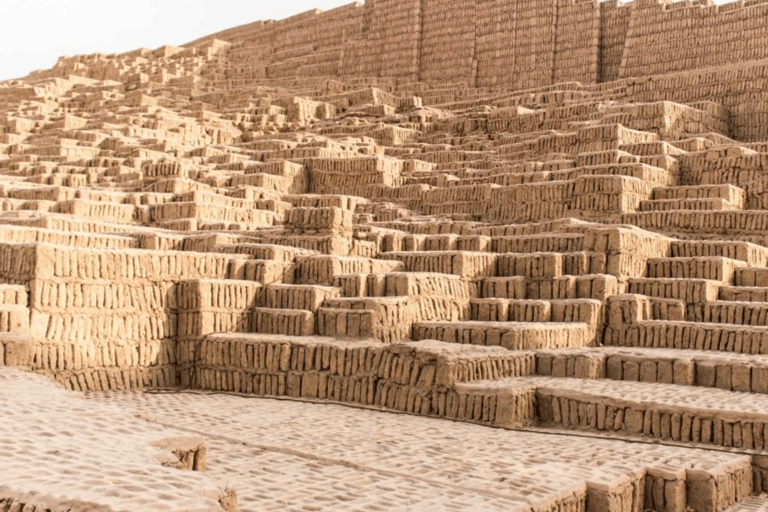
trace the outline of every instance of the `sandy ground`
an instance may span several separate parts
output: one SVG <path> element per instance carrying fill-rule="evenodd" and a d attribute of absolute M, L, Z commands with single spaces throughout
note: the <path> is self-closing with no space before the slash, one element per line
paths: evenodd
<path fill-rule="evenodd" d="M 3 412 L 0 424 L 0 499 L 15 498 L 26 504 L 39 505 L 58 510 L 173 511 L 221 511 L 218 502 L 221 493 L 216 482 L 209 475 L 163 467 L 159 460 L 168 458 L 169 453 L 151 446 L 152 442 L 172 437 L 185 436 L 184 432 L 143 421 L 121 410 L 118 404 L 113 405 L 85 399 L 80 395 L 59 389 L 43 377 L 8 368 L 0 368 L 0 408 Z"/>
<path fill-rule="evenodd" d="M 310 511 L 369 510 L 530 510 L 531 506 L 546 503 L 595 484 L 615 482 L 646 467 L 668 470 L 693 467 L 709 469 L 744 457 L 740 455 L 655 445 L 501 430 L 477 425 L 333 405 L 194 393 L 141 394 L 139 393 L 88 394 L 88 401 L 118 405 L 163 425 L 205 436 L 209 449 L 209 475 L 236 488 L 242 511 L 283 510 Z"/>
<path fill-rule="evenodd" d="M 438 510 L 473 511 L 524 510 L 582 493 L 586 487 L 619 481 L 643 469 L 715 468 L 744 457 L 732 454 L 609 440 L 509 431 L 476 425 L 334 405 L 189 392 L 149 393 L 128 392 L 78 394 L 57 389 L 42 377 L 0 367 L 0 404 L 5 414 L 0 429 L 0 498 L 23 495 L 28 502 L 77 505 L 71 510 L 182 511 L 218 510 L 219 491 L 229 484 L 238 492 L 240 511 L 327 511 Z M 150 446 L 153 441 L 181 435 L 202 435 L 208 449 L 208 470 L 205 474 L 162 467 L 157 459 L 168 454 Z"/>

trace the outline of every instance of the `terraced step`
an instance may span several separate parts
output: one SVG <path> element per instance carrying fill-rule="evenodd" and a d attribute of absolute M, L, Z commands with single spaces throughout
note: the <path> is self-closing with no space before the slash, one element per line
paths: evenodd
<path fill-rule="evenodd" d="M 662 278 L 685 279 L 703 279 L 728 283 L 732 283 L 734 274 L 736 268 L 743 265 L 741 261 L 715 256 L 713 257 L 675 257 L 649 258 L 647 277 L 657 279 Z"/>
<path fill-rule="evenodd" d="M 474 321 L 529 322 L 585 322 L 591 326 L 602 322 L 604 304 L 600 301 L 591 299 L 541 300 L 530 300 L 498 299 L 493 298 L 489 299 L 470 299 L 470 320 Z"/>
<path fill-rule="evenodd" d="M 480 297 L 485 298 L 525 299 L 527 295 L 526 290 L 526 277 L 514 276 L 512 277 L 491 277 L 484 279 L 480 282 Z"/>
<path fill-rule="evenodd" d="M 526 386 L 535 385 L 538 402 L 538 415 L 541 426 L 602 431 L 616 431 L 626 435 L 655 439 L 706 444 L 717 446 L 761 451 L 766 449 L 766 428 L 768 424 L 768 396 L 732 392 L 718 389 L 703 389 L 664 384 L 618 381 L 547 378 L 522 378 L 514 381 Z M 747 491 L 747 483 L 743 482 L 743 490 Z M 748 496 L 748 491 L 740 497 Z"/>
<path fill-rule="evenodd" d="M 532 300 L 492 299 L 472 299 L 470 302 L 470 320 L 475 321 L 504 322 L 512 321 L 517 322 L 549 322 L 551 319 L 551 301 Z"/>
<path fill-rule="evenodd" d="M 768 498 L 764 494 L 759 496 L 750 496 L 728 508 L 725 512 L 768 512 Z"/>
<path fill-rule="evenodd" d="M 372 338 L 387 342 L 403 341 L 409 338 L 411 327 L 419 310 L 417 305 L 408 297 L 392 296 L 383 297 L 335 298 L 326 300 L 323 307 L 318 310 L 318 334 L 325 336 L 330 336 L 358 338 Z M 444 309 L 441 313 L 450 314 L 449 309 Z"/>
<path fill-rule="evenodd" d="M 690 210 L 697 211 L 728 211 L 741 210 L 742 207 L 727 200 L 720 198 L 689 198 L 687 199 L 642 200 L 639 204 L 638 211 L 643 212 L 666 211 Z"/>
<path fill-rule="evenodd" d="M 564 276 L 581 276 L 606 273 L 606 261 L 605 254 L 585 251 L 568 253 L 548 252 L 515 253 L 509 252 L 500 253 L 460 251 L 413 251 L 383 253 L 381 257 L 391 260 L 402 261 L 408 272 L 435 272 L 456 275 L 471 279 L 479 279 L 493 277 L 506 277 L 519 276 L 531 278 L 560 278 Z"/>
<path fill-rule="evenodd" d="M 227 254 L 247 254 L 253 257 L 254 259 L 279 261 L 285 263 L 291 263 L 295 260 L 296 256 L 304 256 L 311 255 L 313 251 L 281 245 L 269 244 L 243 243 L 219 243 L 214 246 L 214 251 Z"/>
<path fill-rule="evenodd" d="M 768 287 L 754 287 L 732 286 L 725 286 L 720 288 L 719 295 L 719 299 L 723 301 L 754 302 L 768 302 Z"/>
<path fill-rule="evenodd" d="M 29 290 L 27 286 L 19 285 L 0 284 L 0 305 L 9 305 L 28 306 L 28 300 Z"/>
<path fill-rule="evenodd" d="M 720 256 L 746 262 L 747 266 L 754 267 L 758 267 L 765 266 L 768 262 L 768 248 L 748 242 L 734 241 L 704 240 L 684 240 L 680 241 L 672 241 L 670 247 L 670 256 L 675 257 Z"/>
<path fill-rule="evenodd" d="M 468 299 L 475 291 L 475 286 L 459 277 L 452 274 L 432 273 L 396 272 L 387 273 L 336 275 L 333 285 L 343 290 L 343 296 L 349 298 L 406 296 L 423 298 L 428 297 L 452 297 L 458 299 Z"/>
<path fill-rule="evenodd" d="M 462 393 L 494 392 L 501 396 L 533 388 L 536 398 L 535 410 L 528 412 L 541 429 L 554 433 L 576 430 L 675 443 L 691 443 L 732 448 L 739 450 L 763 450 L 765 446 L 767 414 L 755 403 L 748 414 L 743 414 L 729 398 L 747 395 L 718 390 L 705 390 L 686 388 L 678 395 L 680 387 L 672 385 L 533 377 L 457 384 Z M 703 457 L 685 458 L 688 465 L 681 467 L 673 458 L 647 468 L 634 491 L 643 497 L 641 509 L 663 511 L 721 511 L 748 498 L 754 490 L 762 489 L 763 465 L 753 457 L 731 453 L 735 457 L 721 463 L 703 463 Z M 610 493 L 616 501 L 602 502 L 605 510 L 625 510 L 617 505 L 633 502 L 619 499 L 620 493 Z M 505 415 L 497 411 L 496 421 L 503 424 Z M 768 397 L 760 396 L 761 401 L 768 401 Z M 711 393 L 715 399 L 706 399 Z M 656 450 L 666 448 L 656 445 Z"/>
<path fill-rule="evenodd" d="M 253 326 L 254 332 L 266 334 L 270 334 L 294 336 L 306 336 L 315 334 L 315 316 L 314 311 L 293 309 L 285 309 L 253 308 Z"/>
<path fill-rule="evenodd" d="M 727 184 L 721 185 L 701 185 L 689 186 L 661 187 L 654 189 L 652 199 L 657 200 L 688 199 L 721 198 L 742 208 L 746 194 L 742 188 Z"/>
<path fill-rule="evenodd" d="M 547 252 L 559 252 L 563 253 L 574 252 L 583 250 L 584 238 L 583 234 L 553 233 L 546 234 L 511 236 L 495 236 L 491 238 L 491 251 L 499 253 L 524 253 Z"/>
<path fill-rule="evenodd" d="M 0 305 L 0 333 L 29 333 L 30 325 L 30 310 L 26 306 L 14 305 Z"/>
<path fill-rule="evenodd" d="M 361 257 L 345 256 L 317 255 L 313 256 L 297 256 L 295 267 L 295 284 L 303 284 L 333 286 L 335 276 L 342 275 L 360 273 L 370 274 L 375 273 L 396 272 L 402 270 L 403 264 L 398 261 L 385 261 Z"/>
<path fill-rule="evenodd" d="M 589 326 L 583 322 L 564 323 L 487 322 L 421 322 L 413 325 L 412 338 L 417 341 L 429 339 L 452 343 L 459 343 L 479 345 L 501 346 L 511 350 L 531 350 L 551 348 L 584 347 L 592 344 Z"/>
<path fill-rule="evenodd" d="M 324 301 L 329 298 L 336 298 L 341 296 L 341 289 L 336 287 L 312 285 L 270 284 L 265 289 L 261 295 L 262 300 L 260 304 L 267 308 L 278 309 L 298 309 L 314 311 L 321 307 Z"/>
<path fill-rule="evenodd" d="M 316 331 L 319 336 L 326 336 L 340 338 L 364 339 L 377 337 L 373 327 L 376 325 L 376 312 L 370 309 L 351 309 L 323 307 L 317 311 L 317 324 Z"/>
<path fill-rule="evenodd" d="M 20 333 L 0 332 L 0 366 L 28 366 L 31 362 L 33 354 L 33 347 L 32 340 L 28 333 Z"/>
<path fill-rule="evenodd" d="M 758 355 L 734 354 L 689 350 L 598 347 L 600 348 L 571 349 L 536 352 L 536 374 L 540 376 L 567 377 L 586 379 L 606 379 L 717 388 L 740 392 L 768 394 L 768 358 Z"/>
<path fill-rule="evenodd" d="M 735 270 L 734 277 L 734 286 L 755 287 L 768 287 L 768 268 L 741 267 Z"/>
<path fill-rule="evenodd" d="M 747 302 L 731 301 L 716 301 L 704 305 L 703 314 L 703 322 L 753 326 L 768 326 L 768 302 L 755 302 L 751 301 Z"/>
<path fill-rule="evenodd" d="M 655 320 L 645 320 L 627 326 L 626 331 L 621 339 L 614 345 L 636 347 L 688 349 L 725 352 L 741 354 L 768 354 L 768 327 L 762 326 L 749 326 L 725 324 Z"/>
<path fill-rule="evenodd" d="M 623 285 L 619 282 L 615 276 L 604 274 L 579 275 L 567 275 L 557 278 L 546 277 L 534 278 L 520 276 L 506 277 L 488 277 L 479 281 L 479 294 L 481 298 L 496 298 L 542 300 L 591 299 L 606 301 L 609 297 L 622 292 Z"/>
<path fill-rule="evenodd" d="M 402 265 L 404 270 L 410 272 L 451 274 L 472 279 L 493 276 L 497 275 L 497 254 L 482 252 L 454 251 L 416 251 L 412 252 L 399 252 L 383 253 L 380 257 Z"/>
<path fill-rule="evenodd" d="M 659 319 L 675 321 L 686 321 L 686 303 L 678 299 L 669 299 L 633 294 L 617 294 L 609 298 L 607 302 L 607 317 L 609 321 L 610 334 L 622 333 L 626 323 L 633 323 L 643 320 L 654 320 Z"/>
<path fill-rule="evenodd" d="M 691 303 L 707 303 L 717 300 L 721 283 L 713 280 L 686 278 L 630 278 L 629 282 L 628 293 L 661 298 L 676 299 Z"/>

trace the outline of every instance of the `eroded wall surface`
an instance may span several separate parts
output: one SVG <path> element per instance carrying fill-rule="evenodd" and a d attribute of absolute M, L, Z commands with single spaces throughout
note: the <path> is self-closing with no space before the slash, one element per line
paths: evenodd
<path fill-rule="evenodd" d="M 281 21 L 258 22 L 214 34 L 190 44 L 214 38 L 237 44 L 234 52 L 262 62 L 254 73 L 263 78 L 322 76 L 349 78 L 387 77 L 426 82 L 464 82 L 471 86 L 525 89 L 572 81 L 586 84 L 768 59 L 764 18 L 768 12 L 768 3 L 757 1 L 716 5 L 701 1 L 672 2 L 664 0 L 630 2 L 578 0 L 511 1 L 491 0 L 366 0 L 324 12 L 316 9 Z"/>

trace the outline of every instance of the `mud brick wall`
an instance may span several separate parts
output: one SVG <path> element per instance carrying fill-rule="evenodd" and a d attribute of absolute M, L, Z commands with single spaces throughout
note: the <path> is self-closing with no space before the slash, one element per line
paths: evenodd
<path fill-rule="evenodd" d="M 572 275 L 580 275 L 604 273 L 605 269 L 605 264 L 601 255 L 591 255 L 587 253 L 582 252 L 578 253 L 525 253 L 521 254 L 509 253 L 498 254 L 497 263 L 497 276 L 521 276 L 534 279 L 541 278 L 559 278 L 565 274 Z"/>
<path fill-rule="evenodd" d="M 307 285 L 296 285 L 270 284 L 266 286 L 265 292 L 259 295 L 260 300 L 259 305 L 265 307 L 283 309 L 316 311 L 322 306 L 326 299 L 338 298 L 342 295 L 342 291 L 335 287 Z"/>
<path fill-rule="evenodd" d="M 441 0 L 425 0 L 422 4 L 422 15 L 423 19 L 421 45 L 420 80 L 425 81 L 446 82 L 457 81 L 474 85 L 476 66 L 475 52 L 476 36 L 476 0 L 463 0 L 447 3 Z"/>
<path fill-rule="evenodd" d="M 292 263 L 297 256 L 308 256 L 314 253 L 306 249 L 288 247 L 283 245 L 267 244 L 237 243 L 215 243 L 215 251 L 209 251 L 202 250 L 197 252 L 218 252 L 228 254 L 246 254 L 258 260 L 270 260 L 283 263 Z M 192 248 L 187 250 L 193 250 Z"/>
<path fill-rule="evenodd" d="M 1 244 L 0 251 L 14 258 L 15 264 L 7 264 L 0 272 L 0 280 L 6 283 L 26 284 L 29 288 L 28 310 L 30 339 L 26 343 L 30 350 L 26 363 L 35 371 L 50 374 L 67 387 L 81 390 L 124 389 L 152 386 L 174 386 L 177 382 L 177 337 L 178 282 L 186 278 L 231 278 L 242 266 L 240 258 L 230 255 L 128 250 L 98 250 L 41 244 Z"/>
<path fill-rule="evenodd" d="M 627 330 L 630 325 L 655 318 L 664 318 L 674 321 L 681 321 L 685 319 L 686 311 L 686 305 L 684 301 L 677 299 L 664 299 L 631 294 L 619 294 L 607 300 L 607 323 L 603 342 L 607 345 L 617 345 L 626 344 L 628 334 Z"/>
<path fill-rule="evenodd" d="M 443 252 L 421 252 L 382 253 L 381 258 L 402 262 L 405 270 L 411 272 L 435 272 L 460 276 L 472 280 L 496 275 L 497 269 L 496 263 L 498 255 L 490 253 L 459 251 L 447 251 Z"/>
<path fill-rule="evenodd" d="M 26 285 L 35 277 L 38 260 L 39 251 L 35 244 L 12 244 L 4 243 L 0 245 L 0 282 L 7 284 Z"/>
<path fill-rule="evenodd" d="M 514 65 L 517 78 L 515 82 L 503 85 L 517 89 L 526 89 L 550 84 L 554 67 L 555 49 L 555 35 L 557 24 L 557 6 L 555 1 L 516 0 L 516 23 L 514 39 L 515 57 Z"/>
<path fill-rule="evenodd" d="M 357 299 L 353 300 L 335 299 L 328 300 L 325 307 L 319 309 L 317 313 L 317 332 L 323 336 L 330 336 L 344 339 L 369 338 L 389 342 L 401 341 L 407 338 L 409 322 L 411 317 L 411 306 L 407 299 L 390 297 L 379 299 Z"/>
<path fill-rule="evenodd" d="M 767 3 L 708 5 L 639 0 L 630 3 L 563 0 L 541 2 L 494 0 L 464 0 L 455 3 L 442 0 L 366 0 L 365 5 L 351 4 L 325 12 L 314 10 L 276 22 L 257 22 L 212 35 L 189 45 L 216 38 L 235 43 L 224 52 L 248 63 L 228 79 L 235 83 L 238 78 L 337 77 L 348 78 L 389 77 L 415 81 L 439 82 L 456 81 L 479 87 L 502 87 L 519 90 L 573 81 L 592 84 L 625 78 L 640 77 L 759 61 L 768 58 L 761 21 L 768 12 Z M 757 130 L 757 114 L 768 110 L 751 106 L 736 112 Z M 150 174 L 180 172 L 152 162 L 147 170 Z M 55 154 L 77 148 L 50 147 Z"/>
<path fill-rule="evenodd" d="M 304 234 L 296 235 L 289 233 L 266 233 L 258 238 L 259 241 L 268 244 L 274 244 L 287 246 L 305 250 L 305 253 L 315 254 L 338 255 L 347 255 L 351 253 L 352 247 L 354 241 L 349 236 L 333 235 L 314 235 L 310 236 Z"/>
<path fill-rule="evenodd" d="M 709 241 L 705 242 L 683 241 L 676 241 L 671 244 L 671 251 L 670 256 L 675 257 L 718 256 L 739 260 L 746 262 L 747 266 L 754 267 L 764 267 L 768 261 L 768 248 L 750 243 L 746 242 L 726 241 Z"/>
<path fill-rule="evenodd" d="M 421 0 L 377 0 L 365 2 L 362 21 L 361 38 L 347 41 L 343 47 L 341 70 L 341 76 L 365 76 L 369 77 L 384 76 L 401 77 L 417 81 L 420 67 L 420 52 L 422 17 Z"/>
<path fill-rule="evenodd" d="M 349 210 L 344 210 L 340 208 L 291 208 L 287 213 L 284 223 L 286 232 L 290 232 L 312 234 L 319 234 L 346 235 L 351 236 L 353 220 L 353 212 Z"/>
<path fill-rule="evenodd" d="M 681 233 L 700 233 L 704 232 L 728 234 L 734 238 L 744 235 L 746 240 L 751 236 L 756 236 L 758 240 L 762 240 L 766 229 L 768 229 L 768 215 L 762 211 L 751 210 L 753 211 L 711 211 L 706 216 L 696 211 L 669 211 L 630 213 L 623 216 L 623 221 L 649 231 L 675 230 Z"/>
<path fill-rule="evenodd" d="M 633 381 L 715 388 L 742 392 L 768 394 L 768 367 L 758 358 L 728 355 L 705 358 L 698 355 L 677 355 L 673 352 L 667 352 L 651 360 L 631 351 L 619 349 L 615 352 L 589 353 L 583 351 L 557 352 L 540 351 L 536 353 L 536 373 L 541 376 L 568 377 L 587 379 L 600 379 L 605 378 L 621 381 Z"/>
<path fill-rule="evenodd" d="M 620 0 L 609 0 L 600 3 L 601 14 L 600 45 L 599 49 L 600 71 L 600 82 L 607 82 L 619 79 L 619 70 L 622 62 L 632 6 L 623 4 Z"/>
<path fill-rule="evenodd" d="M 235 43 L 228 53 L 240 57 L 250 50 L 253 58 L 261 57 L 266 63 L 260 67 L 252 63 L 253 73 L 272 78 L 296 76 L 393 77 L 417 81 L 458 81 L 473 86 L 498 86 L 521 89 L 552 84 L 553 80 L 595 82 L 598 78 L 598 64 L 600 45 L 601 11 L 596 1 L 552 0 L 545 2 L 486 0 L 463 0 L 459 2 L 446 2 L 442 0 L 367 0 L 363 6 L 352 4 L 325 12 L 314 10 L 276 22 L 259 22 L 211 35 L 190 45 L 214 38 Z"/>
<path fill-rule="evenodd" d="M 442 188 L 433 188 L 423 194 L 423 205 L 420 209 L 429 215 L 465 213 L 476 216 L 484 215 L 492 198 L 493 187 L 489 185 L 475 185 L 473 186 Z"/>
<path fill-rule="evenodd" d="M 768 74 L 764 60 L 737 64 L 727 67 L 696 69 L 656 77 L 654 80 L 638 80 L 629 85 L 627 92 L 635 101 L 646 102 L 663 100 L 689 104 L 699 101 L 716 101 L 730 111 L 730 124 L 731 136 L 740 140 L 753 141 L 765 140 L 767 133 L 765 126 L 764 113 L 768 111 L 768 107 L 761 94 L 762 89 L 757 82 Z"/>
<path fill-rule="evenodd" d="M 514 46 L 510 43 L 515 32 L 516 20 L 516 2 L 501 0 L 476 0 L 476 19 L 475 28 L 476 36 L 477 76 L 476 85 L 486 87 L 500 87 L 514 80 Z"/>
<path fill-rule="evenodd" d="M 137 218 L 137 212 L 134 206 L 74 199 L 74 200 L 60 202 L 56 204 L 52 211 L 58 213 L 73 215 L 77 217 L 99 219 L 108 222 L 129 223 Z"/>
<path fill-rule="evenodd" d="M 499 188 L 494 188 L 491 193 L 492 198 L 485 219 L 489 222 L 516 222 L 539 221 L 567 217 L 573 201 L 576 184 L 575 180 L 547 183 L 537 183 Z"/>
<path fill-rule="evenodd" d="M 7 305 L 28 306 L 29 289 L 25 286 L 19 285 L 8 285 L 4 284 L 0 286 L 0 305 Z"/>
<path fill-rule="evenodd" d="M 371 25 L 367 29 L 371 35 L 369 39 L 375 41 L 379 48 L 382 76 L 393 76 L 413 79 L 418 77 L 420 66 L 420 48 L 422 31 L 422 16 L 421 1 L 411 0 L 376 0 L 373 4 L 373 9 L 370 20 Z"/>
<path fill-rule="evenodd" d="M 9 366 L 27 366 L 31 357 L 32 343 L 27 333 L 4 333 L 0 332 L 0 366 L 6 365 Z M 29 316 L 27 311 L 27 317 Z"/>
<path fill-rule="evenodd" d="M 25 333 L 29 332 L 29 310 L 26 305 L 11 305 L 6 303 L 5 305 L 0 305 L 0 333 Z"/>
<path fill-rule="evenodd" d="M 388 261 L 359 257 L 351 257 L 331 256 L 320 255 L 322 256 L 297 256 L 296 261 L 296 280 L 297 284 L 333 285 L 335 276 L 341 275 L 362 273 L 366 274 L 399 271 L 403 265 L 397 261 Z"/>
<path fill-rule="evenodd" d="M 575 81 L 587 84 L 597 82 L 599 77 L 598 63 L 599 59 L 601 23 L 601 16 L 600 3 L 595 0 L 557 0 L 557 23 L 555 39 L 555 52 L 552 79 L 552 83 L 558 83 Z"/>
<path fill-rule="evenodd" d="M 488 322 L 467 322 L 458 324 L 447 322 L 424 322 L 414 325 L 412 337 L 416 340 L 438 339 L 452 343 L 494 346 L 500 346 L 510 350 L 530 350 L 546 348 L 588 347 L 593 342 L 590 338 L 587 325 L 582 323 L 553 323 L 531 324 Z"/>
<path fill-rule="evenodd" d="M 253 317 L 252 322 L 251 332 L 270 333 L 281 335 L 304 336 L 310 336 L 316 333 L 316 316 L 315 312 L 302 310 L 288 310 L 272 308 L 255 308 L 252 313 Z M 352 332 L 348 334 L 353 337 L 368 337 L 367 333 L 363 331 L 362 336 L 358 333 Z M 226 332 L 232 332 L 228 330 Z"/>
<path fill-rule="evenodd" d="M 657 257 L 664 257 L 668 255 L 672 240 L 660 235 L 654 235 L 644 231 L 622 228 L 608 228 L 604 229 L 589 229 L 585 236 L 585 250 L 600 253 L 606 253 L 606 273 L 618 278 L 621 283 L 630 277 L 639 277 L 645 273 L 648 258 Z"/>
<path fill-rule="evenodd" d="M 203 39 L 217 38 L 232 41 L 236 44 L 226 52 L 233 56 L 245 54 L 251 57 L 250 66 L 242 71 L 237 77 L 244 79 L 252 77 L 314 76 L 321 75 L 329 76 L 338 74 L 339 51 L 345 37 L 352 37 L 360 33 L 363 12 L 355 3 L 327 11 L 313 10 L 276 22 L 258 22 L 228 30 Z"/>
<path fill-rule="evenodd" d="M 310 192 L 320 194 L 341 194 L 356 195 L 355 191 L 363 187 L 374 185 L 396 186 L 402 183 L 400 176 L 403 164 L 401 160 L 387 158 L 374 157 L 370 158 L 341 158 L 313 159 L 307 162 L 310 174 Z"/>
<path fill-rule="evenodd" d="M 576 181 L 572 206 L 573 210 L 578 213 L 580 218 L 596 220 L 620 214 L 636 211 L 640 205 L 641 201 L 650 199 L 654 186 L 640 179 L 626 176 L 581 176 Z"/>
<path fill-rule="evenodd" d="M 88 247 L 110 249 L 135 249 L 139 247 L 134 236 L 102 235 L 89 233 L 65 232 L 50 230 L 41 228 L 25 227 L 24 228 L 4 225 L 0 227 L 0 234 L 4 243 L 31 243 L 38 242 L 47 244 L 64 245 L 75 247 Z"/>
<path fill-rule="evenodd" d="M 578 392 L 562 392 L 540 387 L 537 391 L 539 417 L 542 424 L 550 426 L 561 425 L 584 430 L 637 432 L 653 438 L 733 447 L 737 446 L 752 449 L 760 449 L 764 444 L 764 423 L 746 418 L 742 420 L 734 418 L 714 418 L 686 409 L 666 410 L 649 406 L 644 409 L 628 407 L 618 398 L 599 403 L 593 402 L 589 396 L 585 396 Z M 724 483 L 730 491 L 720 498 L 728 502 L 735 502 L 749 495 L 752 481 L 752 468 L 748 465 L 731 474 L 721 475 L 732 481 Z M 675 493 L 671 492 L 665 497 L 676 496 L 685 502 L 685 484 Z M 665 498 L 660 496 L 662 505 Z M 692 494 L 697 498 L 701 495 Z"/>
<path fill-rule="evenodd" d="M 31 369 L 48 373 L 69 387 L 82 390 L 107 389 L 127 389 L 148 386 L 166 386 L 175 384 L 176 360 L 173 338 L 176 334 L 176 318 L 173 312 L 174 300 L 172 285 L 158 286 L 147 283 L 139 284 L 92 284 L 68 282 L 64 280 L 35 280 L 31 295 L 32 331 L 34 351 L 30 363 Z"/>
<path fill-rule="evenodd" d="M 256 282 L 229 280 L 196 279 L 180 281 L 177 286 L 177 310 L 179 318 L 178 333 L 178 340 L 192 339 L 196 340 L 209 334 L 220 332 L 251 332 L 252 322 L 250 312 L 257 305 L 262 285 Z"/>
<path fill-rule="evenodd" d="M 617 123 L 631 129 L 658 133 L 663 140 L 678 140 L 693 135 L 710 132 L 720 133 L 727 136 L 730 132 L 729 121 L 729 113 L 720 105 L 713 103 L 697 103 L 694 108 L 690 106 L 676 104 L 668 101 L 661 101 L 646 104 L 634 105 L 622 105 L 610 108 L 604 119 Z"/>
<path fill-rule="evenodd" d="M 200 357 L 199 351 L 201 342 L 213 333 L 237 333 L 254 332 L 255 325 L 254 308 L 259 302 L 262 294 L 262 284 L 254 282 L 208 279 L 181 280 L 176 286 L 177 302 L 177 322 L 176 345 L 178 352 L 177 359 L 181 381 L 185 384 L 189 382 L 189 369 L 196 359 Z"/>
<path fill-rule="evenodd" d="M 306 169 L 303 165 L 286 161 L 280 161 L 251 165 L 245 169 L 245 174 L 232 176 L 231 186 L 241 186 L 248 185 L 270 189 L 285 193 L 298 194 L 307 192 L 308 182 L 308 178 Z"/>
<path fill-rule="evenodd" d="M 195 219 L 214 222 L 242 223 L 252 227 L 268 227 L 274 224 L 276 216 L 274 212 L 250 208 L 237 208 L 200 202 L 180 202 L 150 206 L 149 218 L 155 222 L 172 221 L 184 219 Z"/>
<path fill-rule="evenodd" d="M 427 320 L 457 321 L 465 318 L 469 311 L 470 300 L 477 293 L 474 284 L 456 276 L 434 273 L 391 272 L 384 274 L 361 274 L 336 276 L 334 284 L 342 289 L 346 298 L 331 299 L 326 301 L 326 307 L 319 310 L 318 329 L 322 335 L 349 336 L 370 336 L 376 339 L 389 342 L 402 341 L 411 338 L 411 327 L 416 323 Z"/>
<path fill-rule="evenodd" d="M 400 237 L 397 244 L 399 249 L 411 251 L 451 251 L 455 250 L 481 252 L 492 250 L 491 238 L 482 236 L 463 236 L 452 234 L 445 235 L 407 235 Z M 508 252 L 506 251 L 494 251 L 497 252 Z"/>
<path fill-rule="evenodd" d="M 706 152 L 702 154 L 697 154 L 689 159 L 683 159 L 681 168 L 682 174 L 687 181 L 697 179 L 696 183 L 703 185 L 720 185 L 729 184 L 743 190 L 744 198 L 744 209 L 761 210 L 768 209 L 768 178 L 764 171 L 768 162 L 768 154 L 764 153 L 746 152 L 740 155 L 730 155 L 726 154 L 716 160 L 714 152 Z M 715 155 L 720 156 L 719 151 Z"/>
<path fill-rule="evenodd" d="M 706 324 L 695 324 L 691 327 L 683 322 L 671 322 L 667 323 L 648 320 L 628 326 L 622 345 L 627 346 L 673 348 L 683 348 L 699 350 L 711 350 L 744 354 L 768 354 L 768 341 L 762 331 L 755 327 L 749 326 L 723 326 L 712 327 Z"/>
<path fill-rule="evenodd" d="M 535 408 L 532 388 L 522 387 L 516 390 L 505 390 L 461 387 L 474 381 L 531 375 L 535 369 L 535 359 L 531 352 L 511 352 L 495 347 L 464 347 L 429 341 L 405 344 L 384 345 L 377 342 L 341 341 L 330 338 L 294 338 L 264 335 L 217 334 L 203 341 L 195 369 L 194 385 L 196 389 L 218 390 L 266 396 L 284 396 L 341 401 L 428 415 L 467 420 L 483 423 L 519 426 L 531 422 Z"/>
<path fill-rule="evenodd" d="M 665 1 L 661 2 L 640 1 L 633 4 L 622 65 L 619 73 L 620 77 L 643 76 L 714 66 L 726 65 L 751 60 L 759 60 L 768 58 L 763 20 L 768 13 L 768 4 L 762 2 L 749 5 L 730 4 L 725 6 L 688 4 L 684 5 Z"/>
<path fill-rule="evenodd" d="M 37 512 L 65 512 L 72 507 L 71 505 L 90 506 L 89 504 L 79 503 L 73 503 L 70 505 L 50 506 L 36 505 L 29 500 L 23 499 L 5 498 L 0 500 L 0 506 L 2 506 L 4 510 L 14 511 Z"/>
<path fill-rule="evenodd" d="M 187 177 L 187 170 L 182 162 L 148 162 L 143 164 L 141 170 L 144 178 L 151 180 L 153 178 L 182 177 Z"/>
<path fill-rule="evenodd" d="M 426 320 L 431 318 L 449 321 L 458 320 L 465 317 L 468 312 L 469 301 L 476 293 L 475 286 L 458 277 L 448 276 L 437 274 L 417 274 L 403 273 L 401 274 L 388 274 L 386 278 L 388 290 L 390 286 L 390 281 L 395 280 L 394 287 L 397 291 L 397 295 L 403 295 L 409 297 L 414 305 L 413 310 L 413 321 L 417 322 Z"/>
<path fill-rule="evenodd" d="M 508 237 L 502 236 L 493 236 L 491 244 L 493 252 L 505 253 L 506 252 L 518 253 L 541 252 L 573 252 L 583 250 L 584 236 L 577 234 L 571 234 L 553 233 L 548 235 L 534 235 L 512 236 Z"/>

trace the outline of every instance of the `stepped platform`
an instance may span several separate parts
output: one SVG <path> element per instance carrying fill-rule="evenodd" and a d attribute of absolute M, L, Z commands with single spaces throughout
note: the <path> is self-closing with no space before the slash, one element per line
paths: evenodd
<path fill-rule="evenodd" d="M 651 1 L 368 0 L 275 21 L 249 23 L 179 46 L 63 57 L 52 67 L 0 83 L 0 405 L 0 512 L 311 510 L 510 510 L 522 512 L 709 512 L 762 508 L 755 499 L 768 490 L 768 47 L 765 32 L 768 1 L 730 3 Z"/>
<path fill-rule="evenodd" d="M 683 388 L 675 385 L 653 383 L 572 379 L 536 378 L 518 381 L 506 381 L 511 385 L 536 386 L 540 420 L 542 425 L 562 425 L 566 427 L 621 431 L 629 435 L 738 448 L 764 451 L 765 406 L 762 394 L 747 394 L 718 389 Z"/>

